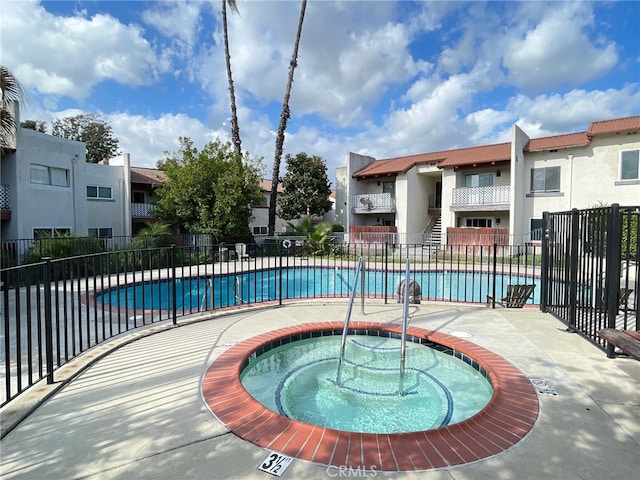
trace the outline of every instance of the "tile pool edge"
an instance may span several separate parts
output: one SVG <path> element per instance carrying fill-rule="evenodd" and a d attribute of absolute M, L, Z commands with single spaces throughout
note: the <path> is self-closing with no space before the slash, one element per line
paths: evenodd
<path fill-rule="evenodd" d="M 318 331 L 342 330 L 343 322 L 315 322 L 280 329 L 262 334 L 239 343 L 222 353 L 206 370 L 201 380 L 201 395 L 209 410 L 237 436 L 260 447 L 281 452 L 292 457 L 328 466 L 381 471 L 409 471 L 439 469 L 479 461 L 507 450 L 527 435 L 537 420 L 539 409 L 538 397 L 531 383 L 517 368 L 493 352 L 463 339 L 416 327 L 409 327 L 406 334 L 448 347 L 472 359 L 486 371 L 495 391 L 488 404 L 477 414 L 461 422 L 431 430 L 404 433 L 382 434 L 347 432 L 308 424 L 280 415 L 261 404 L 245 390 L 240 381 L 240 373 L 250 355 L 266 345 L 304 333 Z M 372 322 L 351 322 L 350 329 L 365 330 L 382 330 L 393 333 L 401 333 L 401 325 Z"/>

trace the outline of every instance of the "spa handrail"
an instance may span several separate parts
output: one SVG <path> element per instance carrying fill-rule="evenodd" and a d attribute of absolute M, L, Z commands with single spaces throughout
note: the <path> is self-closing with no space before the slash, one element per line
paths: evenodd
<path fill-rule="evenodd" d="M 408 319 L 409 289 L 410 285 L 410 281 L 409 277 L 410 273 L 410 259 L 407 257 L 406 264 L 404 286 L 404 293 L 403 316 L 402 322 L 401 345 L 400 367 L 399 392 L 401 396 L 405 394 L 404 389 L 405 363 L 406 359 L 406 335 Z"/>
<path fill-rule="evenodd" d="M 344 357 L 346 344 L 346 340 L 351 313 L 358 285 L 358 276 L 362 268 L 363 262 L 363 257 L 361 256 L 358 261 L 355 272 L 350 299 L 346 315 L 342 334 L 340 351 L 337 369 L 336 383 L 339 387 L 341 384 L 342 365 Z"/>

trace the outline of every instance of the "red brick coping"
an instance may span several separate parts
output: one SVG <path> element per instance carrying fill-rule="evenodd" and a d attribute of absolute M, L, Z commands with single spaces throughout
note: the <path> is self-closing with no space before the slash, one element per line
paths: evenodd
<path fill-rule="evenodd" d="M 385 434 L 347 432 L 308 424 L 281 415 L 269 409 L 253 398 L 244 388 L 240 380 L 240 373 L 251 354 L 277 340 L 313 331 L 342 330 L 342 322 L 325 322 L 287 327 L 259 335 L 235 345 L 220 355 L 208 368 L 203 377 L 201 386 L 203 398 L 212 413 L 237 436 L 260 447 L 280 452 L 292 457 L 328 466 L 377 471 L 409 471 L 445 468 L 485 459 L 508 449 L 517 443 L 531 430 L 538 416 L 539 404 L 537 395 L 529 380 L 516 368 L 501 357 L 480 346 L 456 337 L 416 327 L 408 327 L 407 334 L 449 347 L 473 359 L 486 370 L 495 390 L 488 404 L 476 415 L 458 423 L 425 431 Z M 401 334 L 401 325 L 368 322 L 352 322 L 349 329 L 368 330 L 381 330 Z"/>

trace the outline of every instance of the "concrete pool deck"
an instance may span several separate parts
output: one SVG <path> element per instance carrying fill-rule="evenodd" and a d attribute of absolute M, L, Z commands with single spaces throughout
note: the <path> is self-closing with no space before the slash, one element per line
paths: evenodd
<path fill-rule="evenodd" d="M 344 321 L 347 302 L 314 300 L 267 308 L 242 308 L 213 316 L 194 316 L 180 320 L 178 328 L 161 323 L 95 348 L 56 373 L 56 386 L 37 386 L 2 410 L 3 433 L 29 412 L 0 442 L 0 477 L 32 479 L 112 478 L 141 479 L 259 479 L 276 478 L 257 469 L 271 452 L 238 438 L 207 409 L 201 395 L 200 380 L 211 362 L 235 343 L 275 329 L 312 322 Z M 527 436 L 504 452 L 476 462 L 429 471 L 403 472 L 345 469 L 295 459 L 281 477 L 313 479 L 359 477 L 411 479 L 580 479 L 637 478 L 640 461 L 640 362 L 626 358 L 607 359 L 604 353 L 576 334 L 568 333 L 559 321 L 534 309 L 515 310 L 445 304 L 423 304 L 410 306 L 410 325 L 433 330 L 469 340 L 505 358 L 529 377 L 546 380 L 558 395 L 539 395 L 540 410 L 537 422 Z M 401 323 L 402 305 L 368 301 L 362 315 L 359 304 L 353 307 L 352 321 Z"/>

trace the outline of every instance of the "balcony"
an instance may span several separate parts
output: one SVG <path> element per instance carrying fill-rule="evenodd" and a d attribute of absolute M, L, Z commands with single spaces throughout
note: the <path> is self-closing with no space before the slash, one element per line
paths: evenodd
<path fill-rule="evenodd" d="M 454 188 L 452 192 L 452 202 L 451 209 L 454 211 L 471 210 L 498 210 L 509 209 L 511 188 L 510 185 L 499 185 L 501 186 L 477 187 L 468 187 Z"/>
<path fill-rule="evenodd" d="M 396 211 L 395 206 L 395 197 L 390 193 L 376 193 L 374 194 L 366 194 L 352 195 L 351 212 L 355 214 L 370 214 L 393 213 Z"/>
<path fill-rule="evenodd" d="M 131 203 L 131 214 L 132 218 L 155 218 L 155 211 L 156 207 L 154 204 L 144 203 Z"/>
<path fill-rule="evenodd" d="M 11 220 L 10 194 L 9 185 L 0 185 L 0 218 L 3 220 Z"/>

